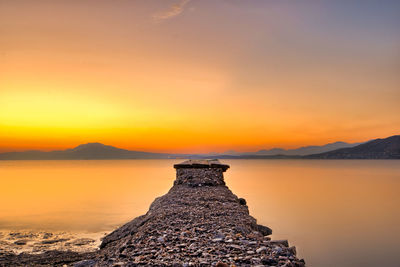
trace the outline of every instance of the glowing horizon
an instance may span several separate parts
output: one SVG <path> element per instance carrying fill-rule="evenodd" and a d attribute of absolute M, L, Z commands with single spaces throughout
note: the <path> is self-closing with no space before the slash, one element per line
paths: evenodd
<path fill-rule="evenodd" d="M 322 1 L 318 3 L 282 1 L 152 1 L 97 0 L 95 6 L 88 0 L 73 2 L 67 0 L 53 1 L 0 1 L 0 140 L 0 151 L 47 150 L 71 148 L 83 143 L 96 142 L 131 150 L 179 153 L 222 152 L 227 150 L 250 151 L 280 147 L 285 149 L 311 145 L 321 145 L 338 141 L 353 143 L 398 134 L 400 125 L 399 26 L 397 15 L 399 4 L 394 1 L 383 6 L 373 1 L 358 6 L 344 1 Z"/>

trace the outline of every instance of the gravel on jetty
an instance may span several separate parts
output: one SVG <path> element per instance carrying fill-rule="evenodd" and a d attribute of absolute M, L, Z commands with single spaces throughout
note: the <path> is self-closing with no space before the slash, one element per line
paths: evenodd
<path fill-rule="evenodd" d="M 273 232 L 267 227 L 258 225 L 255 219 L 249 215 L 249 211 L 245 200 L 234 195 L 225 184 L 223 174 L 229 167 L 216 160 L 208 161 L 191 160 L 174 166 L 177 170 L 177 176 L 174 185 L 166 195 L 158 198 L 152 203 L 148 212 L 121 227 L 105 237 L 101 246 L 100 255 L 97 261 L 98 266 L 109 265 L 123 265 L 134 266 L 138 265 L 167 266 L 276 266 L 305 266 L 304 261 L 297 258 L 295 246 L 290 248 L 287 241 L 271 241 L 269 236 Z"/>
<path fill-rule="evenodd" d="M 81 267 L 86 266 L 241 266 L 275 266 L 298 267 L 305 266 L 304 260 L 296 258 L 296 248 L 290 246 L 286 240 L 271 240 L 269 236 L 272 232 L 270 228 L 258 224 L 254 218 L 250 216 L 246 201 L 235 196 L 225 184 L 223 174 L 230 166 L 221 163 L 217 160 L 190 160 L 173 166 L 177 169 L 177 176 L 174 185 L 166 195 L 156 198 L 145 215 L 140 216 L 111 233 L 104 238 L 99 250 L 95 255 L 65 266 Z"/>

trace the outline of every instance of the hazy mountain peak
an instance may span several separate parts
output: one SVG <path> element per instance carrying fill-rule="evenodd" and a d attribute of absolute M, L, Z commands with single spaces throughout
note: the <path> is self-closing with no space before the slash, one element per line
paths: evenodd
<path fill-rule="evenodd" d="M 327 145 L 343 144 L 348 144 L 348 143 L 341 141 L 335 141 L 337 142 L 328 143 Z"/>
<path fill-rule="evenodd" d="M 95 142 L 91 143 L 81 144 L 76 147 L 75 148 L 75 149 L 79 148 L 92 147 L 103 147 L 107 146 L 103 144 L 98 142 Z"/>
<path fill-rule="evenodd" d="M 69 150 L 71 151 L 77 152 L 86 151 L 100 151 L 119 150 L 124 150 L 115 147 L 96 142 L 92 142 L 94 143 L 88 143 L 79 145 L 76 147 L 72 149 Z"/>

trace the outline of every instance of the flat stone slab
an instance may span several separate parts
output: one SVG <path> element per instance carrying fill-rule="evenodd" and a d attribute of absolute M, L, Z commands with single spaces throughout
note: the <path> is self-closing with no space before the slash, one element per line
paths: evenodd
<path fill-rule="evenodd" d="M 220 168 L 224 170 L 222 171 L 226 171 L 230 166 L 226 164 L 222 164 L 218 159 L 210 159 L 196 160 L 190 159 L 178 164 L 175 164 L 174 167 L 175 169 L 190 168 Z"/>

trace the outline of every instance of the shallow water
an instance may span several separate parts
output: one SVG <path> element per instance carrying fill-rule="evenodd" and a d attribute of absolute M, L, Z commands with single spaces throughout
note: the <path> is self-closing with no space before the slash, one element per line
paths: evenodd
<path fill-rule="evenodd" d="M 274 239 L 287 239 L 298 248 L 299 256 L 305 258 L 308 266 L 399 266 L 400 242 L 400 216 L 398 207 L 400 203 L 400 161 L 386 160 L 225 160 L 231 167 L 225 175 L 227 184 L 235 194 L 246 199 L 251 213 L 259 222 L 272 228 Z M 172 185 L 175 175 L 172 165 L 181 160 L 105 160 L 103 161 L 0 161 L 0 234 L 0 238 L 6 239 L 9 231 L 63 231 L 86 234 L 107 232 L 139 215 L 144 214 L 155 197 L 165 194 Z"/>

